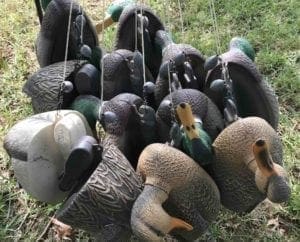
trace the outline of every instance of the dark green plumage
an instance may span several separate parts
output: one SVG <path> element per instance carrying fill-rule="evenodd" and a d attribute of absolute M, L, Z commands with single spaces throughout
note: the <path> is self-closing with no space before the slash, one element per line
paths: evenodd
<path fill-rule="evenodd" d="M 94 131 L 96 123 L 99 115 L 99 110 L 101 103 L 100 99 L 94 96 L 90 95 L 81 95 L 77 97 L 71 105 L 71 109 L 75 110 L 79 112 L 84 115 L 88 122 L 92 130 L 93 129 Z"/>
<path fill-rule="evenodd" d="M 247 39 L 240 37 L 235 37 L 231 39 L 229 46 L 230 49 L 235 48 L 239 49 L 240 50 L 245 54 L 253 61 L 255 60 L 255 52 L 252 46 Z"/>
<path fill-rule="evenodd" d="M 182 131 L 183 138 L 182 141 L 182 147 L 183 151 L 191 157 L 198 163 L 201 165 L 205 165 L 209 164 L 212 160 L 212 143 L 211 139 L 207 133 L 203 130 L 202 125 L 201 123 L 197 122 L 195 122 L 196 130 L 200 138 L 195 138 L 191 140 L 183 130 Z"/>
<path fill-rule="evenodd" d="M 131 4 L 133 4 L 136 2 L 133 0 L 115 0 L 117 1 L 113 1 L 111 5 L 108 7 L 107 12 L 110 15 L 114 22 L 118 22 L 120 16 L 122 12 L 125 7 Z"/>

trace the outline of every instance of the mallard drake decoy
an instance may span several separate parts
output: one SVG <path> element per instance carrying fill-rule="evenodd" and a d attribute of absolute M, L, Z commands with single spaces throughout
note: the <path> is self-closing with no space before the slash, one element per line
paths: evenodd
<path fill-rule="evenodd" d="M 103 31 L 104 29 L 108 27 L 114 23 L 118 22 L 119 19 L 121 14 L 125 7 L 135 4 L 135 1 L 133 0 L 114 0 L 109 6 L 106 12 L 106 15 L 103 21 L 102 21 L 95 26 L 97 33 L 99 33 Z"/>
<path fill-rule="evenodd" d="M 156 113 L 157 120 L 158 124 L 158 128 L 161 142 L 165 142 L 169 140 L 170 131 L 172 124 L 175 120 L 171 120 L 175 113 L 172 114 L 172 108 L 174 108 L 182 102 L 189 103 L 191 106 L 194 116 L 198 117 L 202 120 L 203 124 L 203 129 L 206 131 L 213 141 L 217 136 L 224 128 L 224 122 L 221 114 L 218 109 L 212 101 L 204 94 L 197 90 L 193 89 L 182 89 L 171 93 L 172 97 L 172 103 L 171 100 L 170 94 L 162 101 Z"/>
<path fill-rule="evenodd" d="M 59 102 L 61 102 L 61 108 L 68 108 L 74 99 L 78 94 L 75 86 L 74 88 L 74 80 L 75 74 L 78 70 L 85 62 L 81 61 L 67 61 L 66 66 L 66 79 L 63 81 L 64 62 L 61 62 L 50 65 L 40 69 L 35 73 L 29 77 L 24 86 L 23 90 L 31 99 L 34 112 L 37 113 L 45 112 L 55 110 L 59 107 Z M 66 90 L 62 90 L 61 101 L 59 98 L 60 91 L 61 85 L 66 86 L 66 81 L 72 87 Z"/>
<path fill-rule="evenodd" d="M 230 50 L 219 56 L 220 60 L 214 68 L 207 73 L 205 92 L 219 108 L 222 112 L 224 109 L 224 102 L 222 93 L 213 91 L 209 88 L 214 80 L 223 79 L 222 74 L 222 63 L 227 63 L 228 72 L 232 82 L 232 89 L 236 104 L 239 117 L 258 116 L 268 121 L 274 129 L 277 129 L 279 113 L 278 100 L 273 90 L 263 78 L 257 69 L 254 63 L 243 51 L 244 50 L 243 45 L 239 45 L 235 39 L 231 43 Z M 251 51 L 248 55 L 252 58 Z"/>
<path fill-rule="evenodd" d="M 176 113 L 179 118 L 181 125 L 179 129 L 179 125 L 175 123 L 176 126 L 173 126 L 170 132 L 172 138 L 172 134 L 176 135 L 175 139 L 176 141 L 175 147 L 180 149 L 194 160 L 201 165 L 206 165 L 210 163 L 213 157 L 212 148 L 212 143 L 211 139 L 207 133 L 203 129 L 202 125 L 202 121 L 198 118 L 194 117 L 192 111 L 191 106 L 187 103 L 182 102 L 176 108 Z M 172 129 L 176 129 L 175 133 Z"/>
<path fill-rule="evenodd" d="M 287 179 L 287 175 L 282 166 L 282 147 L 280 139 L 274 129 L 264 120 L 258 117 L 247 117 L 236 121 L 223 130 L 216 139 L 213 144 L 215 158 L 212 163 L 212 170 L 211 175 L 220 189 L 221 201 L 224 206 L 238 213 L 249 212 L 260 202 L 266 198 L 274 202 L 283 202 L 288 200 L 290 194 L 290 190 Z"/>
<path fill-rule="evenodd" d="M 190 88 L 197 89 L 203 91 L 204 88 L 206 72 L 204 70 L 204 62 L 205 60 L 201 53 L 198 50 L 191 46 L 186 44 L 175 44 L 172 40 L 168 32 L 159 29 L 156 33 L 155 40 L 156 46 L 161 50 L 162 54 L 162 64 L 159 70 L 159 74 L 156 82 L 155 97 L 157 104 L 159 104 L 169 91 L 169 77 L 171 82 L 180 82 L 178 84 L 183 88 Z"/>
<path fill-rule="evenodd" d="M 104 74 L 104 100 L 108 100 L 119 94 L 128 92 L 133 93 L 143 98 L 143 86 L 144 84 L 142 68 L 142 58 L 141 54 L 137 51 L 133 52 L 128 50 L 123 49 L 119 49 L 109 54 L 105 55 L 103 59 L 104 65 L 103 64 Z M 146 73 L 146 80 L 153 83 L 154 79 L 152 76 L 146 65 L 145 69 Z"/>
<path fill-rule="evenodd" d="M 61 110 L 60 112 L 54 111 L 38 114 L 21 121 L 12 127 L 5 137 L 4 146 L 7 152 L 11 157 L 15 176 L 23 188 L 31 195 L 38 200 L 54 204 L 60 202 L 66 197 L 68 193 L 64 192 L 59 189 L 59 178 L 63 169 L 65 161 L 71 151 L 72 147 L 82 135 L 91 135 L 92 133 L 84 117 L 78 112 L 71 110 Z"/>
<path fill-rule="evenodd" d="M 220 200 L 218 188 L 208 174 L 189 157 L 180 151 L 165 144 L 154 143 L 148 146 L 144 149 L 140 156 L 138 164 L 137 171 L 142 177 L 145 183 L 143 191 L 138 197 L 133 206 L 131 218 L 131 225 L 133 232 L 136 236 L 144 241 L 161 241 L 163 235 L 172 232 L 176 237 L 190 241 L 194 240 L 200 236 L 207 228 L 209 224 L 216 218 L 220 207 Z M 164 207 L 161 206 L 164 202 Z"/>
<path fill-rule="evenodd" d="M 96 168 L 87 181 L 72 194 L 64 203 L 60 209 L 56 212 L 56 218 L 63 222 L 73 227 L 79 228 L 94 233 L 98 233 L 106 229 L 107 226 L 113 230 L 108 234 L 106 233 L 102 234 L 106 242 L 107 241 L 128 241 L 131 236 L 130 220 L 131 210 L 134 202 L 141 191 L 142 185 L 141 181 L 127 159 L 117 147 L 114 141 L 108 135 L 104 140 L 102 145 L 103 149 L 101 160 Z"/>
<path fill-rule="evenodd" d="M 69 15 L 71 4 L 71 0 L 51 0 L 47 7 L 43 19 L 41 28 L 37 40 L 37 58 L 40 65 L 42 67 L 64 60 L 66 44 L 68 24 Z M 72 14 L 68 55 L 68 60 L 77 59 L 82 43 L 88 46 L 92 49 L 98 46 L 98 38 L 95 29 L 87 15 L 82 10 L 82 9 L 76 1 L 73 1 Z M 81 25 L 82 21 L 85 25 L 83 27 L 83 43 L 80 42 L 80 29 L 82 28 L 76 25 Z M 84 17 L 84 21 L 80 20 Z"/>
<path fill-rule="evenodd" d="M 164 30 L 164 26 L 159 17 L 154 14 L 151 9 L 145 6 L 137 5 L 130 5 L 125 8 L 122 13 L 119 19 L 119 23 L 116 36 L 116 40 L 115 49 L 126 49 L 132 51 L 136 50 L 135 45 L 136 47 L 135 38 L 136 34 L 136 30 L 138 34 L 138 38 L 137 49 L 142 53 L 142 44 L 141 38 L 143 32 L 144 38 L 145 62 L 147 67 L 148 67 L 154 78 L 156 78 L 161 62 L 161 54 L 159 49 L 155 45 L 155 35 L 158 30 Z M 137 16 L 138 27 L 136 29 L 136 12 Z M 141 29 L 142 21 L 144 29 Z M 141 11 L 144 13 L 141 15 Z"/>

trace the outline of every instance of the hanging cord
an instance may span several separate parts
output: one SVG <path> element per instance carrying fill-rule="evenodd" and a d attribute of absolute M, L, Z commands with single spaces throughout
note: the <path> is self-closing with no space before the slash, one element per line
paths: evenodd
<path fill-rule="evenodd" d="M 83 8 L 84 8 L 84 0 L 82 0 L 82 8 L 80 5 L 79 7 L 79 11 L 80 11 L 82 15 L 81 22 L 80 37 L 80 41 L 82 46 L 83 44 L 83 30 L 84 16 Z"/>
<path fill-rule="evenodd" d="M 138 46 L 137 48 L 138 44 L 138 15 L 137 8 L 135 8 L 135 51 L 139 50 L 138 49 Z"/>
<path fill-rule="evenodd" d="M 101 120 L 102 115 L 102 111 L 104 95 L 104 61 L 108 54 L 104 54 L 106 55 L 102 56 L 101 63 L 101 69 L 100 86 L 100 104 L 98 116 L 98 120 Z M 102 28 L 103 30 L 101 34 L 102 37 L 101 41 L 103 45 L 104 39 L 104 32 L 105 32 L 104 28 L 105 10 L 106 4 L 105 0 L 103 0 L 103 9 L 102 16 L 103 14 Z"/>
<path fill-rule="evenodd" d="M 101 62 L 101 71 L 100 88 L 100 104 L 98 116 L 98 119 L 101 120 L 102 110 L 103 103 L 104 89 L 104 62 L 105 58 L 109 55 L 107 54 L 106 54 L 102 57 Z"/>
<path fill-rule="evenodd" d="M 143 38 L 141 38 L 142 54 L 142 58 L 143 64 L 142 62 L 143 72 L 143 80 L 145 86 L 146 80 L 146 72 L 145 68 L 146 70 L 145 61 L 145 55 L 144 38 L 144 27 L 143 12 L 143 8 L 142 4 L 140 9 L 141 15 L 141 26 L 142 32 L 141 37 Z"/>
<path fill-rule="evenodd" d="M 63 100 L 63 95 L 64 83 L 66 76 L 66 70 L 68 53 L 69 43 L 70 34 L 71 24 L 72 12 L 73 4 L 73 0 L 71 0 L 70 7 L 68 22 L 67 35 L 66 41 L 65 52 L 64 63 L 62 80 L 60 84 L 59 92 L 58 97 L 57 115 L 58 116 L 59 114 L 60 109 L 61 111 Z"/>
<path fill-rule="evenodd" d="M 104 32 L 105 28 L 105 20 L 104 22 L 105 18 L 105 14 L 106 16 L 105 12 L 106 2 L 105 0 L 102 0 L 103 5 L 102 6 L 102 21 L 103 19 L 102 24 L 101 40 L 100 41 L 103 46 L 104 44 L 104 38 L 105 36 L 104 34 L 105 30 Z"/>
<path fill-rule="evenodd" d="M 210 12 L 212 17 L 214 32 L 215 37 L 215 41 L 217 53 L 218 55 L 221 54 L 221 45 L 219 32 L 217 20 L 215 8 L 214 0 L 211 0 L 210 3 Z"/>

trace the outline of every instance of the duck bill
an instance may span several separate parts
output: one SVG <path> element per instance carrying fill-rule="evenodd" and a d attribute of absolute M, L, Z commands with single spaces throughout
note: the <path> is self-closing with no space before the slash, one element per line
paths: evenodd
<path fill-rule="evenodd" d="M 111 16 L 107 16 L 106 18 L 97 24 L 96 25 L 95 27 L 96 29 L 97 34 L 99 34 L 105 29 L 110 26 L 114 23 L 114 21 Z"/>
<path fill-rule="evenodd" d="M 273 161 L 266 141 L 262 139 L 258 139 L 253 145 L 253 152 L 255 160 L 259 170 L 261 171 L 264 176 L 268 178 L 271 176 L 276 174 L 276 172 L 274 168 L 274 163 Z"/>
<path fill-rule="evenodd" d="M 170 232 L 175 229 L 181 229 L 189 231 L 193 230 L 193 226 L 182 220 L 171 216 L 162 208 L 162 204 L 168 199 L 168 195 L 165 191 L 160 188 L 156 187 L 152 185 L 145 185 L 144 190 L 136 200 L 132 209 L 131 218 L 131 226 L 134 233 L 138 238 L 144 241 L 160 241 L 164 236 Z"/>
<path fill-rule="evenodd" d="M 254 143 L 253 147 L 253 151 L 256 162 L 259 170 L 265 178 L 261 181 L 265 181 L 263 187 L 266 187 L 266 194 L 269 200 L 275 203 L 280 203 L 285 202 L 289 199 L 291 191 L 289 185 L 288 181 L 287 174 L 283 167 L 273 162 L 268 146 L 265 140 L 259 139 Z"/>

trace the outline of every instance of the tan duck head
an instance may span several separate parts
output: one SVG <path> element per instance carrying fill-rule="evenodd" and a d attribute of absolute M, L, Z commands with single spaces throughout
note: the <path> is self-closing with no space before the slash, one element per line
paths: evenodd
<path fill-rule="evenodd" d="M 194 240 L 200 236 L 207 228 L 210 222 L 216 218 L 220 205 L 218 188 L 208 174 L 189 157 L 180 151 L 165 144 L 154 143 L 148 146 L 144 149 L 140 156 L 138 164 L 137 171 L 142 177 L 145 183 L 144 190 L 135 202 L 132 210 L 131 221 L 131 226 L 134 234 L 140 239 L 144 241 L 161 241 L 163 236 L 171 232 L 176 237 L 180 239 Z"/>
<path fill-rule="evenodd" d="M 177 91 L 173 92 L 164 98 L 164 99 L 160 104 L 156 114 L 158 124 L 158 128 L 160 137 L 160 142 L 165 142 L 169 140 L 170 136 L 170 131 L 172 124 L 175 120 L 171 120 L 175 113 L 172 113 L 172 108 L 176 108 L 180 103 L 186 103 L 190 104 L 192 111 L 193 115 L 200 118 L 203 124 L 203 129 L 206 131 L 213 141 L 217 136 L 224 128 L 224 122 L 221 114 L 215 104 L 203 93 L 197 90 L 193 89 L 182 89 Z"/>
<path fill-rule="evenodd" d="M 247 45 L 250 44 L 239 38 L 233 38 L 230 44 L 230 49 L 226 52 L 217 57 L 217 61 L 207 73 L 205 92 L 218 107 L 222 113 L 225 107 L 224 98 L 224 93 L 212 89 L 209 87 L 214 86 L 214 82 L 218 82 L 220 78 L 224 80 L 222 72 L 222 63 L 227 65 L 229 76 L 232 81 L 232 91 L 237 108 L 238 116 L 241 117 L 256 116 L 264 119 L 275 129 L 277 129 L 279 116 L 279 107 L 277 98 L 273 90 L 262 76 L 253 61 L 248 56 L 254 58 L 252 47 Z"/>
<path fill-rule="evenodd" d="M 64 165 L 70 153 L 72 148 L 81 137 L 85 135 L 91 135 L 92 133 L 86 120 L 80 113 L 72 110 L 63 110 L 58 113 L 55 111 L 38 114 L 21 121 L 11 128 L 5 137 L 4 146 L 7 152 L 11 157 L 15 176 L 25 191 L 38 200 L 54 204 L 62 201 L 69 193 L 59 190 L 59 179 L 64 169 Z"/>
<path fill-rule="evenodd" d="M 249 118 L 240 119 L 230 125 L 222 131 L 213 144 L 215 156 L 212 165 L 212 170 L 211 175 L 220 189 L 221 201 L 224 206 L 236 212 L 250 212 L 259 203 L 267 197 L 270 200 L 277 203 L 287 201 L 290 195 L 290 190 L 287 175 L 282 166 L 282 161 L 283 157 L 281 141 L 275 130 L 263 119 L 256 117 L 247 117 Z"/>

